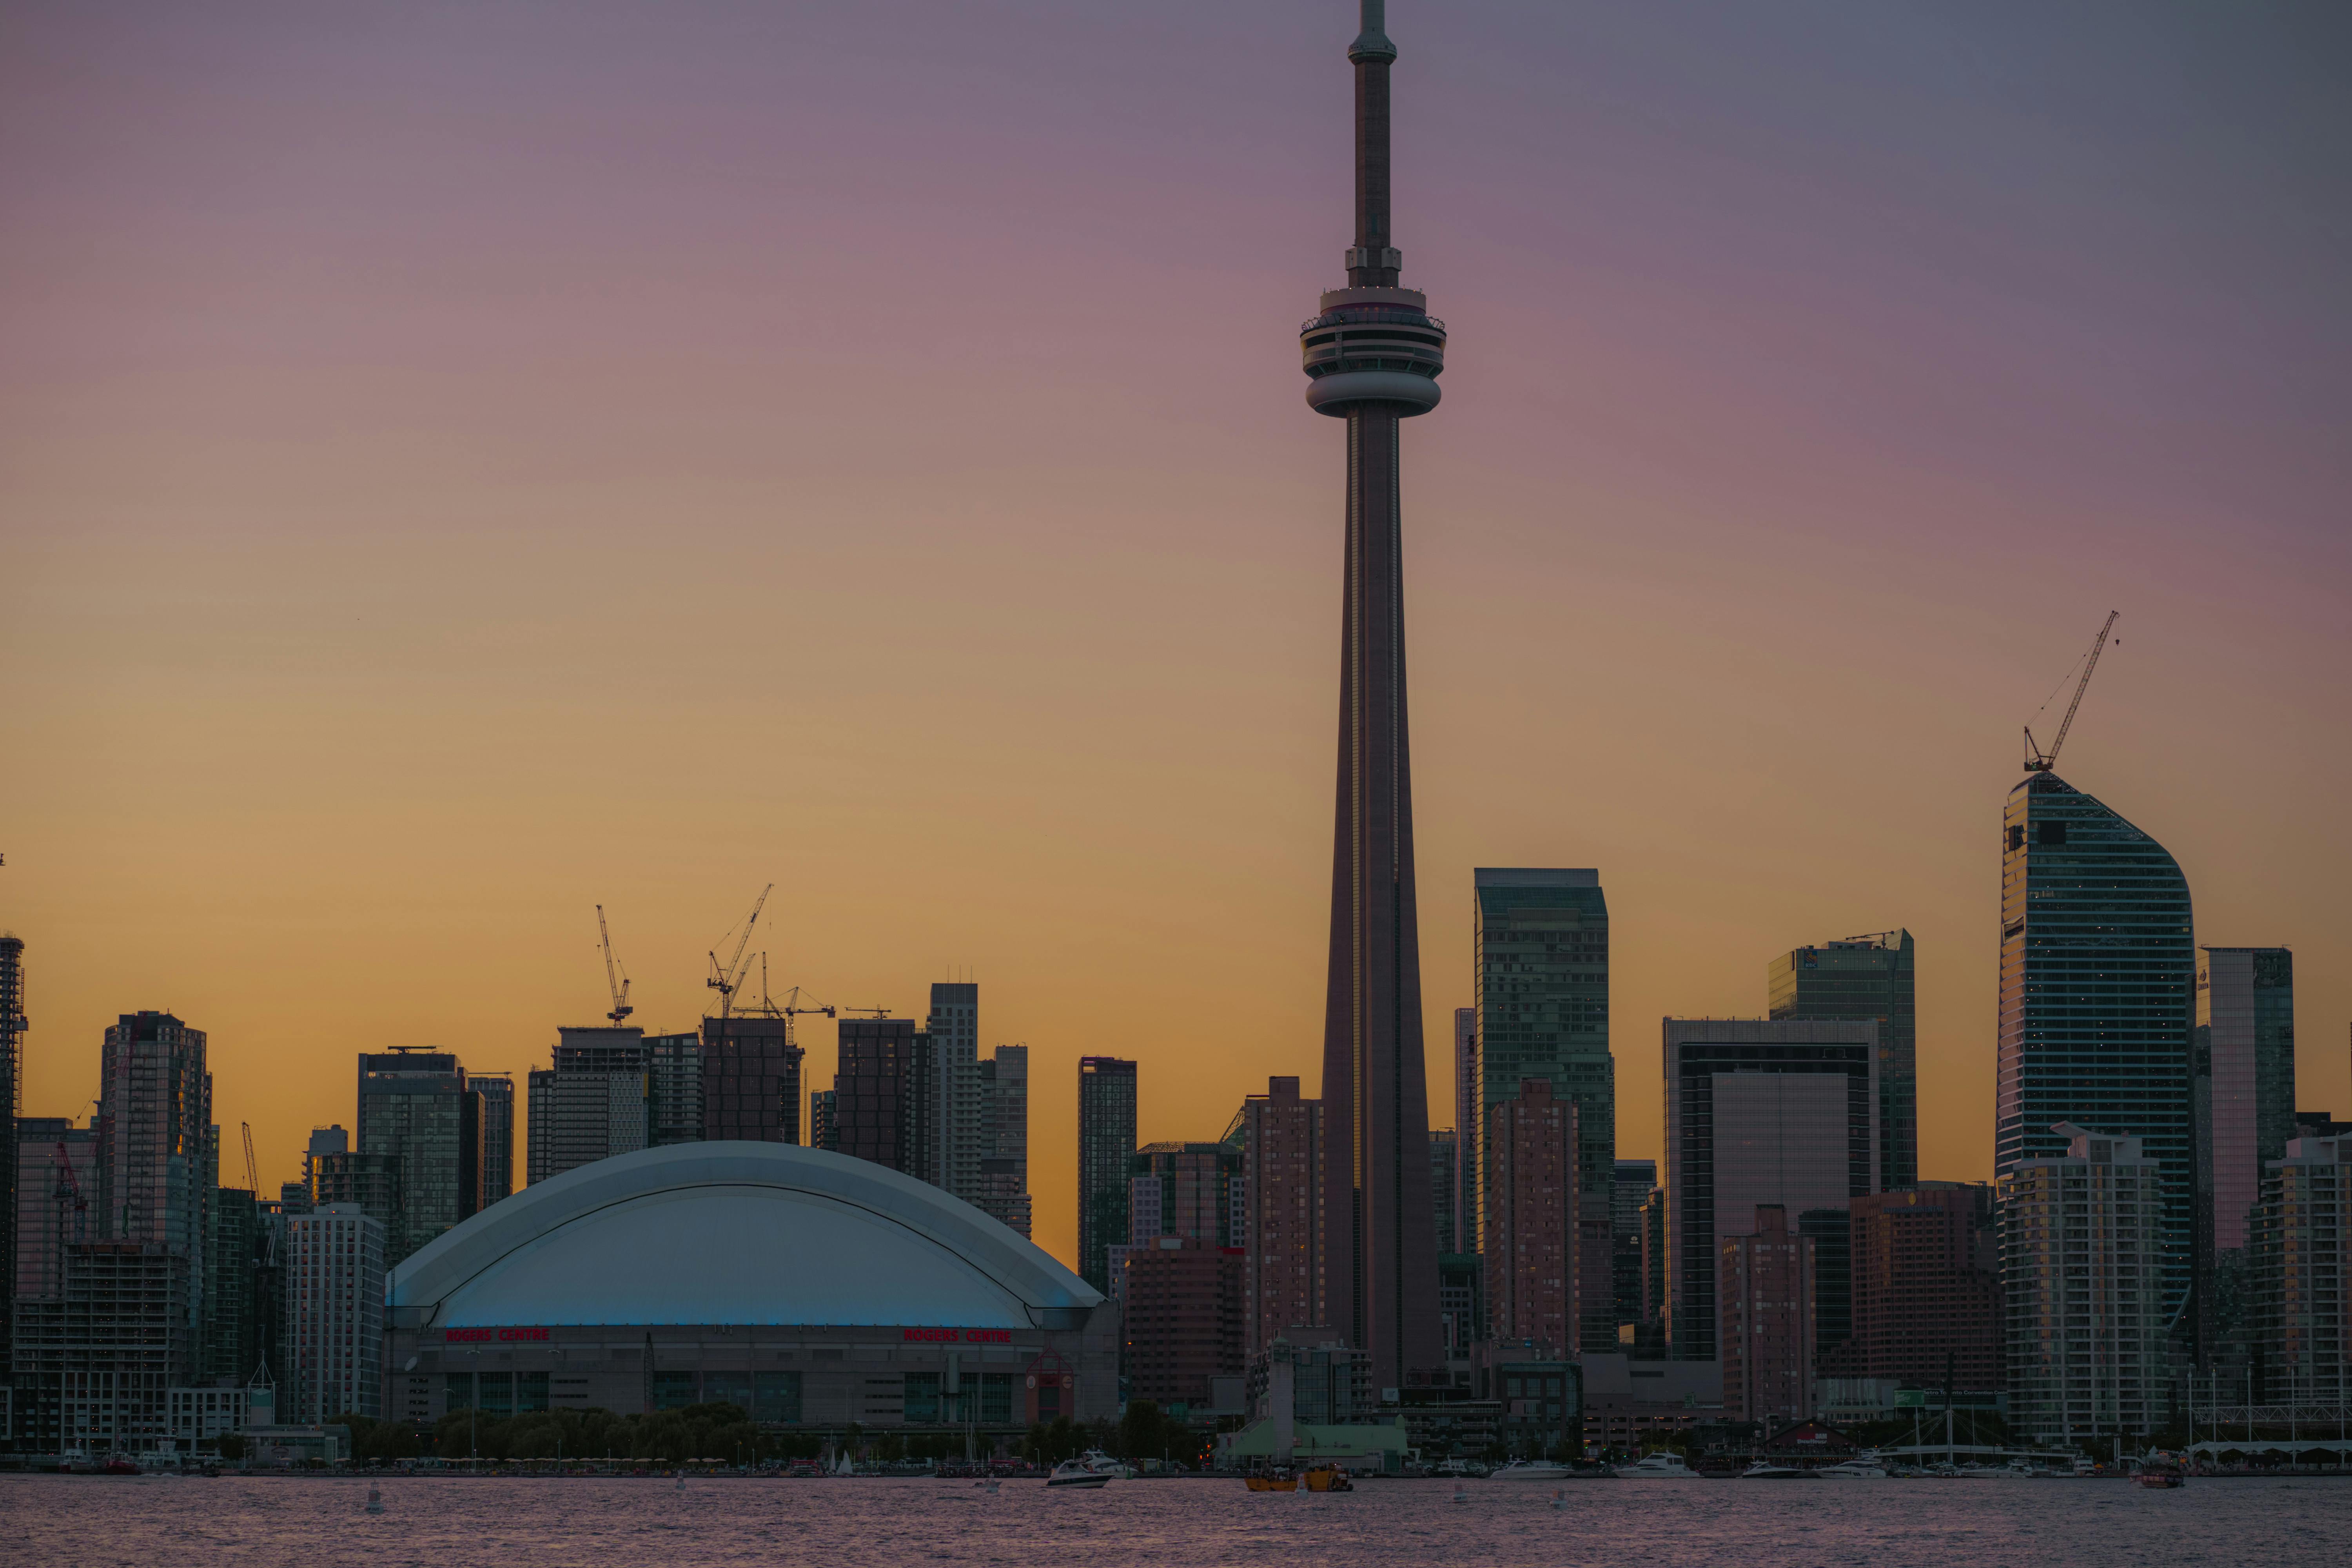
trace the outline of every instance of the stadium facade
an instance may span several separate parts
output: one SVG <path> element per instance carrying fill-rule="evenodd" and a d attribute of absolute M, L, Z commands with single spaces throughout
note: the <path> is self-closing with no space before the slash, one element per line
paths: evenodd
<path fill-rule="evenodd" d="M 940 1189 L 879 1165 L 821 1150 L 772 1142 L 704 1142 L 646 1149 L 578 1167 L 484 1210 L 436 1239 L 394 1269 L 387 1285 L 385 1415 L 424 1423 L 471 1406 L 487 1417 L 532 1410 L 599 1407 L 631 1414 L 728 1399 L 759 1420 L 815 1429 L 895 1427 L 1012 1431 L 1063 1415 L 1086 1422 L 1117 1415 L 1118 1316 L 1099 1293 L 1027 1239 Z"/>

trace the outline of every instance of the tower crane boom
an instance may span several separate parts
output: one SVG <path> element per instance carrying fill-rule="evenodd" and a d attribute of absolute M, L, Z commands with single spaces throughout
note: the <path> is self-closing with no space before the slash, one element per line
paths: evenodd
<path fill-rule="evenodd" d="M 2072 700 L 2048 752 L 2044 753 L 2039 750 L 2029 726 L 2024 729 L 2025 765 L 2028 772 L 2048 773 L 2052 770 L 2079 708 L 2088 683 L 2119 615 L 2119 611 L 2111 611 L 2090 649 Z"/>
<path fill-rule="evenodd" d="M 624 966 L 616 966 L 603 906 L 599 903 L 596 907 L 602 952 L 614 1009 L 606 1015 L 613 1026 L 618 1028 L 634 1011 L 627 1000 L 630 984 Z"/>

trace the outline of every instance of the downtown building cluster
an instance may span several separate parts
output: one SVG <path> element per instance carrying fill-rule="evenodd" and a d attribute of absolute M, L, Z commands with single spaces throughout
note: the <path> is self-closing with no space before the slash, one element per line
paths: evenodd
<path fill-rule="evenodd" d="M 248 1183 L 225 1185 L 205 1033 L 166 1011 L 129 1013 L 104 1032 L 95 1110 L 86 1121 L 18 1114 L 26 1035 L 25 942 L 0 937 L 0 1035 L 10 1088 L 4 1243 L 8 1269 L 0 1436 L 13 1452 L 72 1456 L 191 1454 L 233 1433 L 299 1454 L 331 1451 L 320 1426 L 336 1415 L 425 1416 L 390 1396 L 385 1284 L 394 1268 L 523 1185 L 642 1149 L 713 1140 L 802 1144 L 806 1105 L 898 1168 L 950 1191 L 1024 1236 L 1028 1227 L 1025 1047 L 977 1054 L 977 987 L 939 984 L 923 1030 L 887 1019 L 843 1021 L 837 1088 L 805 1099 L 790 1016 L 758 1008 L 669 1035 L 616 1026 L 560 1028 L 549 1068 L 530 1071 L 520 1166 L 512 1076 L 470 1070 L 455 1052 L 422 1047 L 358 1054 L 353 1122 L 313 1129 L 301 1155 L 301 1177 L 266 1195 L 253 1185 L 249 1132 L 241 1149 Z M 899 1079 L 887 1105 L 864 1075 L 878 1037 Z M 528 1379 L 499 1401 L 495 1415 L 531 1408 Z M 827 1113 L 842 1100 L 856 1109 L 837 1123 Z"/>
<path fill-rule="evenodd" d="M 1240 1464 L 1314 1453 L 1390 1466 L 1402 1455 L 1614 1448 L 1709 1420 L 1778 1429 L 1967 1405 L 2002 1413 L 2013 1439 L 2133 1442 L 2221 1406 L 2344 1412 L 2352 1331 L 2352 1126 L 2294 1106 L 2294 956 L 2286 948 L 2200 946 L 2186 878 L 2156 839 L 2036 760 L 2003 809 L 1991 1183 L 1933 1180 L 1921 1172 L 1915 942 L 1901 929 L 1793 948 L 1769 960 L 1756 1017 L 1664 1019 L 1658 1045 L 1664 1146 L 1655 1160 L 1620 1154 L 1610 909 L 1595 869 L 1475 868 L 1469 1005 L 1454 1010 L 1450 1127 L 1433 1127 L 1425 1061 L 1402 585 L 1402 422 L 1434 410 L 1452 338 L 1402 277 L 1390 195 L 1392 42 L 1373 0 L 1354 39 L 1354 243 L 1297 336 L 1309 406 L 1345 428 L 1341 667 L 1320 1081 L 1276 1076 L 1201 1139 L 1143 1142 L 1141 1065 L 1105 1055 L 1077 1061 L 1076 1277 L 1030 1246 L 1028 1047 L 981 1049 L 977 986 L 934 984 L 925 1018 L 837 1017 L 831 1086 L 804 1085 L 792 1009 L 744 1009 L 669 1035 L 623 1026 L 568 1027 L 522 1087 L 430 1047 L 361 1055 L 353 1123 L 314 1131 L 299 1184 L 225 1187 L 205 1033 L 166 1012 L 128 1013 L 104 1033 L 89 1121 L 20 1116 L 25 944 L 0 939 L 0 1044 L 6 1051 L 6 1441 L 27 1453 L 192 1451 L 232 1433 L 296 1434 L 345 1412 L 431 1425 L 459 1409 L 506 1416 L 598 1397 L 650 1412 L 725 1397 L 765 1423 L 914 1426 L 1104 1418 L 1132 1399 L 1199 1421 L 1236 1417 L 1224 1456 Z M 495 1279 L 537 1318 L 456 1321 L 477 1280 Z M 712 1257 L 774 1236 L 859 1237 L 809 1257 Z M 580 1279 L 631 1300 L 618 1317 L 562 1300 Z"/>

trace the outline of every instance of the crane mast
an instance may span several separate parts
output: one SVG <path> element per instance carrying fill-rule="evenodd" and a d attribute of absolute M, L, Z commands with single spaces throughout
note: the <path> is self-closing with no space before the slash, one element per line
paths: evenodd
<path fill-rule="evenodd" d="M 2030 726 L 2024 728 L 2025 767 L 2028 772 L 2045 773 L 2053 771 L 2057 757 L 2077 712 L 2089 681 L 2119 615 L 2118 611 L 2111 611 L 2091 647 L 2072 700 L 2048 752 L 2043 753 L 2037 746 Z"/>

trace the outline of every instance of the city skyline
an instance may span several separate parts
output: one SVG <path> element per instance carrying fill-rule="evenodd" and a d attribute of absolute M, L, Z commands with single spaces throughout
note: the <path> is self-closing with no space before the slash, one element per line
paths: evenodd
<path fill-rule="evenodd" d="M 751 122 L 803 162 L 665 183 L 773 84 L 720 68 L 740 22 L 684 7 L 669 38 L 708 73 L 708 119 L 625 64 L 613 38 L 564 40 L 415 19 L 373 55 L 315 17 L 256 50 L 257 26 L 154 23 L 184 53 L 168 60 L 70 16 L 37 17 L 6 76 L 10 119 L 79 151 L 10 198 L 29 243 L 1 268 L 8 505 L 25 545 L 0 595 L 0 651 L 19 680 L 18 765 L 0 785 L 0 922 L 26 942 L 26 1115 L 86 1114 L 100 1029 L 122 1013 L 168 1009 L 206 1034 L 225 1140 L 251 1120 L 266 1192 L 292 1176 L 309 1127 L 350 1121 L 351 1052 L 436 1046 L 516 1080 L 605 1009 L 589 909 L 606 901 L 649 1028 L 692 1027 L 706 949 L 771 876 L 775 973 L 828 1001 L 921 1017 L 923 988 L 961 963 L 990 990 L 985 1047 L 1029 1043 L 1038 1240 L 1070 1258 L 1076 1058 L 1138 1059 L 1140 1140 L 1211 1138 L 1270 1072 L 1318 1082 L 1329 722 L 1329 431 L 1302 417 L 1279 341 L 1344 221 L 1330 18 L 1208 5 L 1148 49 L 1055 16 L 935 24 L 1003 75 L 983 90 L 845 12 L 797 40 L 849 84 Z M 2210 38 L 2154 23 L 2095 70 L 2087 25 L 2059 23 L 2003 108 L 1968 63 L 1925 64 L 1917 18 L 1881 18 L 1812 75 L 1801 24 L 1732 23 L 1683 60 L 1654 18 L 1580 24 L 1503 6 L 1415 42 L 1398 175 L 1417 213 L 1413 268 L 1478 353 L 1447 376 L 1448 418 L 1417 425 L 1411 492 L 1425 1052 L 1439 1126 L 1454 1009 L 1470 1003 L 1473 867 L 1595 866 L 1610 890 L 1619 1153 L 1661 1155 L 1653 1018 L 1761 1015 L 1758 966 L 1834 934 L 1906 926 L 1918 939 L 1921 1177 L 1989 1177 L 2000 895 L 1990 850 L 2021 723 L 2108 607 L 2125 616 L 2068 750 L 2065 775 L 2162 841 L 2197 891 L 2197 942 L 2295 948 L 2304 1102 L 2347 1115 L 2341 813 L 2350 558 L 2332 526 L 2327 359 L 2347 324 L 2290 210 L 2333 187 L 2281 151 L 2304 82 L 2284 40 L 2243 42 L 2191 87 L 2243 132 L 2202 165 L 2139 118 L 2151 85 Z M 988 320 L 965 324 L 898 263 L 927 219 L 974 202 L 1044 228 L 986 220 Z M 499 124 L 512 103 L 566 111 L 598 146 L 642 121 L 590 108 L 602 83 L 667 125 L 655 159 L 596 173 Z M 443 202 L 404 194 L 408 97 L 488 148 Z M 1207 320 L 1147 389 L 1129 367 L 1138 270 Z M 947 153 L 971 196 L 886 171 L 942 122 L 978 112 L 980 148 Z M 953 390 L 1013 384 L 966 430 L 899 395 L 911 363 Z M 1248 78 L 1177 132 L 1145 114 L 1219 69 Z M 195 133 L 133 144 L 92 131 L 131 99 Z M 950 91 L 887 94 L 900 125 L 845 100 L 886 65 Z M 2168 256 L 2177 206 L 2226 191 L 2230 224 Z M 303 62 L 351 101 L 328 110 L 234 55 Z M 1760 48 L 1813 108 L 1733 79 L 1739 50 Z M 1041 145 L 1123 91 L 1101 153 Z M 1164 256 L 1171 208 L 1221 256 Z M 2014 41 L 1985 18 L 1943 22 L 1989 57 Z M 2119 182 L 2048 154 L 2070 146 L 2124 160 Z M 608 199 L 666 247 L 590 220 Z"/>

